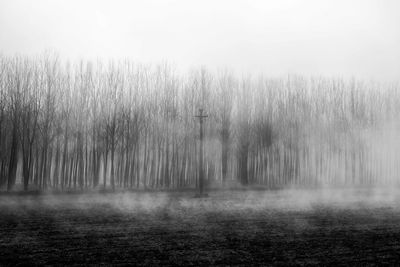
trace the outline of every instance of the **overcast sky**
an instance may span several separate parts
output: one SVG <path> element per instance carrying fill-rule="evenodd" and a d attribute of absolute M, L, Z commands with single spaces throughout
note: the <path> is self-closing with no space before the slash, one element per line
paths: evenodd
<path fill-rule="evenodd" d="M 0 53 L 7 55 L 37 55 L 48 49 L 58 52 L 61 57 L 70 59 L 85 58 L 89 59 L 128 58 L 144 63 L 167 61 L 172 63 L 182 70 L 204 65 L 212 69 L 227 68 L 241 74 L 283 75 L 289 73 L 312 75 L 355 76 L 360 78 L 386 80 L 400 80 L 400 0 L 245 0 L 241 1 L 229 0 L 144 0 L 140 1 L 104 0 L 0 0 Z"/>

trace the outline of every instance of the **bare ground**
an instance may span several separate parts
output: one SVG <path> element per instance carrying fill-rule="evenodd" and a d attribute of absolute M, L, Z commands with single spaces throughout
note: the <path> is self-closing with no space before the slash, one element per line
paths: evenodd
<path fill-rule="evenodd" d="M 16 196 L 0 195 L 0 265 L 72 265 L 104 264 L 109 265 L 216 265 L 353 265 L 392 265 L 400 262 L 400 198 L 396 192 L 380 191 L 320 191 L 291 190 L 278 192 L 258 191 L 211 192 L 208 198 L 200 199 L 191 197 L 195 194 L 190 192 L 180 193 L 131 193 L 102 194 L 94 193 L 84 194 L 32 195 Z"/>

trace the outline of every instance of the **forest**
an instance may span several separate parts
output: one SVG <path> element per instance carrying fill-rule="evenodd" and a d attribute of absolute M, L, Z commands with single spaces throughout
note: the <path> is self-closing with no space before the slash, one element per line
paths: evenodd
<path fill-rule="evenodd" d="M 200 107 L 208 115 L 204 123 L 204 172 L 207 188 L 234 186 L 258 186 L 268 189 L 291 187 L 305 187 L 390 184 L 397 184 L 400 170 L 398 117 L 400 106 L 399 86 L 395 83 L 383 83 L 336 77 L 305 77 L 294 75 L 279 77 L 237 75 L 227 70 L 212 72 L 203 67 L 182 74 L 169 64 L 147 65 L 125 60 L 104 62 L 83 60 L 74 62 L 63 61 L 56 55 L 46 55 L 36 57 L 0 56 L 0 189 L 7 190 L 80 190 L 90 188 L 108 189 L 125 188 L 156 189 L 179 189 L 197 187 L 199 172 L 199 124 L 196 116 Z"/>

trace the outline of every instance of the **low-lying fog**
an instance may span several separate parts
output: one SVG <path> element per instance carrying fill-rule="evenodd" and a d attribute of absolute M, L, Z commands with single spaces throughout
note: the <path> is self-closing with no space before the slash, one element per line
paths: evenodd
<path fill-rule="evenodd" d="M 0 208 L 21 208 L 25 209 L 48 208 L 55 209 L 59 208 L 66 209 L 89 209 L 97 207 L 105 207 L 112 210 L 129 213 L 142 212 L 154 212 L 162 210 L 173 213 L 178 212 L 230 212 L 247 210 L 252 211 L 272 210 L 301 211 L 324 208 L 354 209 L 363 208 L 377 208 L 381 207 L 400 208 L 400 188 L 392 188 L 388 188 L 338 189 L 319 189 L 315 190 L 295 189 L 272 191 L 215 191 L 209 192 L 209 196 L 205 198 L 194 198 L 195 192 L 135 192 L 105 193 L 69 194 L 17 195 L 13 196 L 7 195 L 0 196 Z"/>

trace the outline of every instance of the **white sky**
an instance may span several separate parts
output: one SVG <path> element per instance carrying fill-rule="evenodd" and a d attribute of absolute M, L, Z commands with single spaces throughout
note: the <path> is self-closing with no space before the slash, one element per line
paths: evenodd
<path fill-rule="evenodd" d="M 309 75 L 350 76 L 367 79 L 390 80 L 400 80 L 400 0 L 241 0 L 146 0 L 138 1 L 108 0 L 0 0 L 0 53 L 7 55 L 37 55 L 49 49 L 58 52 L 61 57 L 70 59 L 85 58 L 91 59 L 102 58 L 130 58 L 142 63 L 155 63 L 167 60 L 183 70 L 202 65 L 208 66 L 212 69 L 227 68 L 239 73 L 248 74 L 282 75 L 292 73 Z"/>

